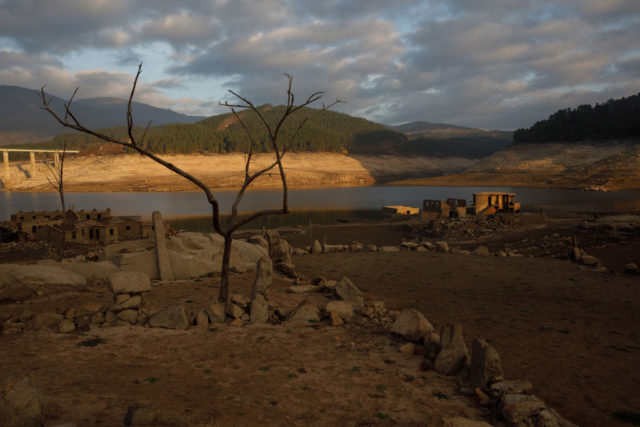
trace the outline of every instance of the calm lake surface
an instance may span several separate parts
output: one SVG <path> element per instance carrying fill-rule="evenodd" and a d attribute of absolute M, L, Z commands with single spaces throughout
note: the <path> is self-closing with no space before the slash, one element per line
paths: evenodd
<path fill-rule="evenodd" d="M 418 187 L 373 186 L 367 187 L 307 189 L 289 190 L 289 205 L 294 212 L 286 217 L 279 217 L 274 225 L 307 225 L 310 219 L 317 224 L 334 222 L 342 218 L 376 218 L 382 205 L 399 205 L 421 206 L 424 199 L 445 199 L 451 197 L 465 199 L 471 203 L 473 193 L 484 191 L 506 191 L 516 193 L 516 200 L 522 203 L 523 211 L 555 213 L 567 212 L 606 213 L 619 213 L 640 212 L 640 191 L 593 192 L 559 189 L 495 187 Z M 65 193 L 66 206 L 78 209 L 111 209 L 114 215 L 141 215 L 148 218 L 154 210 L 159 210 L 167 218 L 203 216 L 210 214 L 211 208 L 202 192 L 184 192 L 154 193 Z M 32 193 L 0 192 L 0 220 L 6 220 L 16 211 L 49 210 L 59 209 L 58 193 Z M 268 208 L 279 208 L 280 192 L 276 190 L 257 190 L 246 194 L 240 208 L 245 212 Z M 218 191 L 214 193 L 218 199 L 223 213 L 229 213 L 235 196 L 235 191 Z M 202 219 L 204 225 L 210 220 Z M 260 228 L 260 222 L 253 225 Z"/>

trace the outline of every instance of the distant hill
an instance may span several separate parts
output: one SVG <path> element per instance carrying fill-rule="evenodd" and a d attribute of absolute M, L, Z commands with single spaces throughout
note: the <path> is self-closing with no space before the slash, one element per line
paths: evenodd
<path fill-rule="evenodd" d="M 288 140 L 288 150 L 300 152 L 337 152 L 368 155 L 395 155 L 441 157 L 481 158 L 509 145 L 510 139 L 505 137 L 501 139 L 490 135 L 430 139 L 422 136 L 416 138 L 367 120 L 332 111 L 327 111 L 309 120 L 294 140 L 290 140 L 293 131 L 303 119 L 315 113 L 315 109 L 305 108 L 290 120 L 281 132 L 281 141 Z M 171 124 L 151 127 L 146 138 L 148 148 L 157 153 L 217 153 L 246 152 L 251 143 L 244 129 L 231 113 L 209 117 L 193 124 Z M 60 146 L 65 139 L 75 149 L 97 151 L 94 144 L 101 144 L 95 137 L 78 134 L 63 134 L 55 137 L 52 141 L 40 145 L 44 147 Z M 252 111 L 241 112 L 244 121 L 252 132 L 257 146 L 253 147 L 254 152 L 266 152 L 271 150 L 268 139 L 257 116 Z M 274 123 L 281 114 L 284 107 L 268 105 L 258 107 L 268 122 Z M 105 129 L 106 133 L 119 138 L 126 138 L 126 129 L 122 127 Z"/>
<path fill-rule="evenodd" d="M 575 108 L 562 109 L 552 114 L 545 120 L 539 121 L 527 129 L 518 129 L 514 134 L 514 142 L 519 143 L 559 142 L 600 141 L 640 137 L 640 93 L 628 97 L 615 100 L 612 99 L 603 104 L 589 105 L 581 105 Z"/>
<path fill-rule="evenodd" d="M 15 86 L 0 85 L 0 141 L 0 145 L 15 144 L 36 141 L 52 137 L 62 132 L 63 128 L 47 113 L 41 109 L 41 99 L 39 91 Z M 122 125 L 125 121 L 127 101 L 116 98 L 75 99 L 73 111 L 77 113 L 78 118 L 91 128 L 106 128 Z M 158 108 L 142 103 L 132 102 L 132 110 L 137 124 L 144 125 L 151 120 L 154 124 L 183 123 L 193 123 L 205 117 L 183 115 L 167 109 Z M 58 112 L 63 113 L 63 99 L 47 94 L 47 98 L 51 100 L 51 106 Z"/>
<path fill-rule="evenodd" d="M 418 121 L 400 125 L 388 126 L 389 128 L 406 134 L 411 143 L 408 151 L 419 151 L 429 153 L 437 153 L 441 156 L 456 156 L 468 158 L 482 158 L 508 147 L 512 144 L 513 132 L 509 131 L 489 130 L 459 126 L 450 124 Z"/>

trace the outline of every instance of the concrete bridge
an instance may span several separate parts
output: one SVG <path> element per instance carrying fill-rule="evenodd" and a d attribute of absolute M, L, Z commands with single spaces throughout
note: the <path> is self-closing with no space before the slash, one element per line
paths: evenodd
<path fill-rule="evenodd" d="M 58 168 L 60 161 L 60 155 L 62 152 L 62 150 L 50 149 L 27 149 L 5 148 L 0 148 L 3 155 L 4 177 L 3 181 L 5 189 L 9 186 L 10 171 L 9 166 L 10 168 L 9 152 L 28 152 L 30 156 L 30 161 L 31 165 L 35 167 L 36 161 L 35 153 L 53 153 L 54 159 L 54 165 Z M 66 150 L 66 154 L 72 154 L 79 153 L 79 151 L 71 150 Z"/>

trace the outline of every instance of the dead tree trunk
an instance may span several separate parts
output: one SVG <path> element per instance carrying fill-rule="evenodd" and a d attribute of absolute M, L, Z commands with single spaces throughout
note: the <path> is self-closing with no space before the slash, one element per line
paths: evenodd
<path fill-rule="evenodd" d="M 290 117 L 303 108 L 318 101 L 325 92 L 314 92 L 302 104 L 295 105 L 292 90 L 292 77 L 288 75 L 287 102 L 282 116 L 274 123 L 269 123 L 256 106 L 247 99 L 232 91 L 228 91 L 240 101 L 236 104 L 221 103 L 221 105 L 228 107 L 246 132 L 251 142 L 245 165 L 245 175 L 243 183 L 235 198 L 232 208 L 230 225 L 226 230 L 222 228 L 220 221 L 220 210 L 219 203 L 209 187 L 191 174 L 164 160 L 144 147 L 144 142 L 150 122 L 139 140 L 134 134 L 131 108 L 133 98 L 142 68 L 140 64 L 129 97 L 126 117 L 129 140 L 121 140 L 84 126 L 71 111 L 71 104 L 78 90 L 77 88 L 65 106 L 65 114 L 63 118 L 51 109 L 42 86 L 41 93 L 43 106 L 41 107 L 54 117 L 62 126 L 96 137 L 101 140 L 129 148 L 149 158 L 193 183 L 204 192 L 212 208 L 212 221 L 214 230 L 224 237 L 224 247 L 221 270 L 221 285 L 219 297 L 220 302 L 228 302 L 230 297 L 229 277 L 232 246 L 234 232 L 242 226 L 262 216 L 288 213 L 288 186 L 282 160 L 287 150 L 287 140 L 283 140 L 280 133 L 284 125 Z M 238 207 L 246 191 L 253 181 L 277 167 L 282 185 L 282 207 L 278 209 L 267 209 L 256 212 L 244 219 L 238 219 Z M 249 110 L 258 116 L 259 120 L 266 132 L 275 157 L 273 162 L 266 167 L 253 173 L 250 170 L 253 148 L 258 146 L 252 134 L 236 109 Z M 309 119 L 342 101 L 337 100 L 331 104 L 302 119 L 288 140 L 293 140 Z"/>
<path fill-rule="evenodd" d="M 57 260 L 61 261 L 64 256 L 64 252 L 66 247 L 66 239 L 64 226 L 66 222 L 65 217 L 66 209 L 64 195 L 64 167 L 67 145 L 67 141 L 64 141 L 61 155 L 59 156 L 57 151 L 54 155 L 54 165 L 52 166 L 47 162 L 45 163 L 51 176 L 46 176 L 48 182 L 51 187 L 58 192 L 60 198 L 63 222 L 62 227 L 62 236 L 57 249 Z"/>

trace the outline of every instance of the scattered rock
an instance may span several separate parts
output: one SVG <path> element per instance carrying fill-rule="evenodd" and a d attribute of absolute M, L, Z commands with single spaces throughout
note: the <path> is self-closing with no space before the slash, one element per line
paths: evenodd
<path fill-rule="evenodd" d="M 30 330 L 41 330 L 46 329 L 53 330 L 57 330 L 60 323 L 65 317 L 61 314 L 50 312 L 46 312 L 37 315 L 32 318 L 27 324 L 25 329 Z"/>
<path fill-rule="evenodd" d="M 130 324 L 135 324 L 137 321 L 138 314 L 137 310 L 132 309 L 129 309 L 121 311 L 115 316 L 119 319 Z"/>
<path fill-rule="evenodd" d="M 183 305 L 174 305 L 158 312 L 149 318 L 149 323 L 151 327 L 159 327 L 163 328 L 183 330 L 189 328 L 189 324 Z"/>
<path fill-rule="evenodd" d="M 589 255 L 584 254 L 580 259 L 580 263 L 586 266 L 593 267 L 597 266 L 601 263 L 600 262 L 596 257 Z"/>
<path fill-rule="evenodd" d="M 123 422 L 125 426 L 186 426 L 190 425 L 189 420 L 184 416 L 170 409 L 164 408 L 153 408 L 138 406 L 131 406 L 128 408 Z"/>
<path fill-rule="evenodd" d="M 447 242 L 445 241 L 439 241 L 435 243 L 436 250 L 439 252 L 445 252 L 445 253 L 449 252 L 449 246 Z"/>
<path fill-rule="evenodd" d="M 269 244 L 267 240 L 261 235 L 255 235 L 246 240 L 251 243 L 259 246 L 264 248 L 267 252 L 269 249 Z"/>
<path fill-rule="evenodd" d="M 321 254 L 322 252 L 322 246 L 318 240 L 314 240 L 313 244 L 311 248 L 311 254 Z"/>
<path fill-rule="evenodd" d="M 462 333 L 462 326 L 458 324 L 454 324 L 443 327 L 440 334 L 440 339 L 441 349 L 435 361 L 434 368 L 438 373 L 445 375 L 454 375 L 462 369 L 467 362 L 469 357 Z"/>
<path fill-rule="evenodd" d="M 411 343 L 405 343 L 405 344 L 399 347 L 398 346 L 398 351 L 403 354 L 407 355 L 411 355 L 413 354 L 416 347 L 415 344 Z"/>
<path fill-rule="evenodd" d="M 349 303 L 345 301 L 332 301 L 327 303 L 325 307 L 325 311 L 330 314 L 332 318 L 334 313 L 338 316 L 345 322 L 350 322 L 354 319 L 355 314 L 353 306 Z"/>
<path fill-rule="evenodd" d="M 344 324 L 345 323 L 344 321 L 337 312 L 333 311 L 331 311 L 330 313 L 329 311 L 331 324 L 333 326 L 340 326 Z"/>
<path fill-rule="evenodd" d="M 491 383 L 504 380 L 504 376 L 499 355 L 497 351 L 493 348 L 483 339 L 474 339 L 472 343 L 472 352 L 470 369 L 469 374 L 469 382 L 471 387 L 483 389 Z"/>
<path fill-rule="evenodd" d="M 58 331 L 61 333 L 66 333 L 71 332 L 75 330 L 75 325 L 73 321 L 68 319 L 64 319 L 59 323 L 58 327 Z"/>
<path fill-rule="evenodd" d="M 231 317 L 234 318 L 239 318 L 245 313 L 244 309 L 235 304 L 231 303 L 226 304 L 225 309 L 225 313 Z"/>
<path fill-rule="evenodd" d="M 112 292 L 116 294 L 127 293 L 136 293 L 147 292 L 151 290 L 149 276 L 143 273 L 127 271 L 120 271 L 109 275 L 109 282 Z"/>
<path fill-rule="evenodd" d="M 209 319 L 212 324 L 216 324 L 225 323 L 226 316 L 225 309 L 225 304 L 218 302 L 212 302 L 205 307 Z"/>
<path fill-rule="evenodd" d="M 501 404 L 501 414 L 506 420 L 512 423 L 518 423 L 523 422 L 527 419 L 532 417 L 546 407 L 543 401 L 534 395 L 514 394 L 507 394 L 503 396 Z"/>
<path fill-rule="evenodd" d="M 134 295 L 127 299 L 123 302 L 121 304 L 117 304 L 111 307 L 112 311 L 116 312 L 128 309 L 137 308 L 141 305 L 142 301 L 142 297 L 139 295 Z"/>
<path fill-rule="evenodd" d="M 377 246 L 373 244 L 369 244 L 365 245 L 365 250 L 369 252 L 377 252 L 378 250 Z"/>
<path fill-rule="evenodd" d="M 426 334 L 432 332 L 434 329 L 430 322 L 425 318 L 423 314 L 416 310 L 412 309 L 403 309 L 398 318 L 391 327 L 391 332 L 404 338 L 410 341 L 417 342 L 421 340 Z"/>
<path fill-rule="evenodd" d="M 478 247 L 474 249 L 471 253 L 472 255 L 477 256 L 489 256 L 490 254 L 489 249 L 485 246 L 478 246 Z"/>
<path fill-rule="evenodd" d="M 506 380 L 502 381 L 495 382 L 490 385 L 490 391 L 494 394 L 500 395 L 505 394 L 529 394 L 533 390 L 533 386 L 531 382 L 527 380 Z"/>
<path fill-rule="evenodd" d="M 396 246 L 382 246 L 378 248 L 378 251 L 383 252 L 399 252 L 400 250 L 400 248 Z"/>
<path fill-rule="evenodd" d="M 292 278 L 294 279 L 298 277 L 298 276 L 295 270 L 295 266 L 291 263 L 285 262 L 281 262 L 277 264 L 276 264 L 275 268 L 280 272 L 284 274 L 287 277 Z"/>
<path fill-rule="evenodd" d="M 250 323 L 268 323 L 271 315 L 267 302 L 265 298 L 262 294 L 258 294 L 251 302 L 250 311 Z"/>
<path fill-rule="evenodd" d="M 431 251 L 436 250 L 436 246 L 432 243 L 428 241 L 425 241 L 421 243 L 425 248 Z"/>
<path fill-rule="evenodd" d="M 428 352 L 432 352 L 437 354 L 440 350 L 440 336 L 433 331 L 424 335 L 423 339 L 423 343 L 425 348 Z"/>
<path fill-rule="evenodd" d="M 196 326 L 203 328 L 208 328 L 209 324 L 209 317 L 207 313 L 206 309 L 201 309 L 196 316 Z"/>
<path fill-rule="evenodd" d="M 631 262 L 626 264 L 625 265 L 625 273 L 630 274 L 637 274 L 639 273 L 639 269 L 638 267 L 635 263 Z"/>
<path fill-rule="evenodd" d="M 360 242 L 355 242 L 354 240 L 349 246 L 349 250 L 352 252 L 360 252 L 364 250 L 364 244 Z"/>
<path fill-rule="evenodd" d="M 314 305 L 309 303 L 305 303 L 297 309 L 293 315 L 289 318 L 288 323 L 295 326 L 309 326 L 316 323 L 320 320 L 318 308 Z"/>
<path fill-rule="evenodd" d="M 247 308 L 249 304 L 249 303 L 245 297 L 242 294 L 234 293 L 231 296 L 231 302 L 236 305 L 243 309 Z"/>
<path fill-rule="evenodd" d="M 364 298 L 361 291 L 346 277 L 344 277 L 335 285 L 335 292 L 342 300 L 347 302 L 353 306 L 354 310 L 359 312 L 362 308 L 364 304 Z"/>

